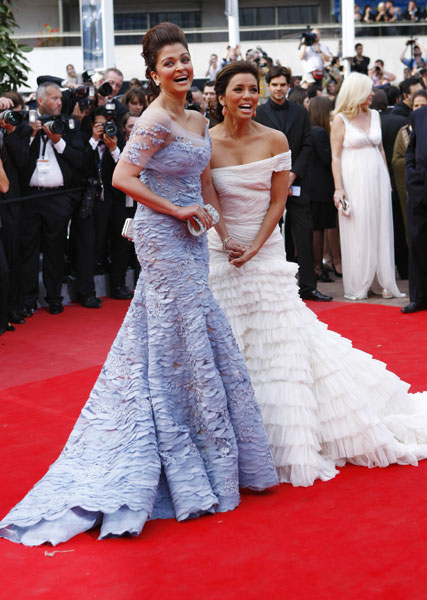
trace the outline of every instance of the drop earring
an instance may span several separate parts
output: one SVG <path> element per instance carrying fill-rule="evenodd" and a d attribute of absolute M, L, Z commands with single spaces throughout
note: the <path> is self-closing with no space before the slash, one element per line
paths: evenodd
<path fill-rule="evenodd" d="M 222 110 L 222 114 L 225 118 L 225 116 L 227 113 L 227 109 L 225 105 L 223 105 Z"/>

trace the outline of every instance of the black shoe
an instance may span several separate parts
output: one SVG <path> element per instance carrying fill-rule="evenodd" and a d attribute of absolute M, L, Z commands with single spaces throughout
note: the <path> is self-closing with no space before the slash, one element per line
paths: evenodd
<path fill-rule="evenodd" d="M 23 305 L 19 310 L 19 312 L 22 316 L 26 318 L 30 318 L 36 311 L 37 310 L 35 305 Z"/>
<path fill-rule="evenodd" d="M 54 314 L 53 315 L 62 313 L 64 310 L 64 306 L 63 308 L 62 302 L 58 301 L 54 301 L 54 302 L 49 303 L 49 310 L 50 314 Z"/>
<path fill-rule="evenodd" d="M 342 272 L 338 272 L 335 267 L 334 263 L 332 263 L 332 270 L 336 277 L 341 278 L 342 278 Z"/>
<path fill-rule="evenodd" d="M 88 296 L 88 297 L 81 299 L 80 302 L 81 306 L 88 308 L 101 308 L 102 304 L 102 300 L 94 296 Z"/>
<path fill-rule="evenodd" d="M 415 313 L 416 312 L 424 310 L 427 310 L 427 305 L 415 302 L 410 302 L 409 304 L 401 308 L 401 312 L 405 314 Z"/>
<path fill-rule="evenodd" d="M 24 324 L 25 320 L 21 312 L 15 309 L 11 310 L 9 310 L 8 314 L 8 318 L 9 322 L 17 324 Z"/>
<path fill-rule="evenodd" d="M 311 291 L 300 294 L 300 297 L 304 300 L 320 301 L 325 302 L 332 301 L 333 297 L 325 295 L 320 292 L 316 289 L 311 290 Z"/>
<path fill-rule="evenodd" d="M 133 293 L 125 286 L 120 286 L 115 288 L 114 287 L 111 291 L 111 295 L 110 293 L 111 298 L 127 300 L 132 298 L 133 297 Z"/>
<path fill-rule="evenodd" d="M 329 275 L 329 271 L 326 266 L 321 266 L 323 267 L 317 268 L 316 266 L 315 271 L 317 281 L 326 282 L 333 282 L 333 278 L 332 280 Z"/>
<path fill-rule="evenodd" d="M 1 335 L 6 332 L 10 332 L 15 331 L 15 327 L 14 327 L 8 323 L 4 326 L 0 327 L 0 335 Z"/>

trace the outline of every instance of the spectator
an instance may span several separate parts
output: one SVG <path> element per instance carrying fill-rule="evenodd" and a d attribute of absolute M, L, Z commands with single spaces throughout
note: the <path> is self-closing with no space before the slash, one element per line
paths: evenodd
<path fill-rule="evenodd" d="M 307 46 L 303 41 L 300 45 L 299 57 L 303 64 L 303 76 L 308 81 L 312 78 L 321 89 L 323 80 L 325 64 L 331 60 L 331 55 L 327 47 L 320 42 L 320 30 L 314 30 L 312 32 L 315 36 L 315 41 L 311 46 Z"/>
<path fill-rule="evenodd" d="M 285 229 L 286 251 L 289 260 L 297 261 L 299 265 L 299 284 L 300 296 L 304 299 L 323 301 L 331 301 L 332 297 L 323 295 L 316 289 L 317 285 L 313 262 L 313 236 L 312 223 L 309 200 L 304 188 L 305 174 L 309 163 L 312 150 L 311 127 L 307 111 L 295 103 L 287 101 L 286 96 L 291 80 L 291 74 L 285 67 L 273 67 L 267 74 L 266 78 L 270 93 L 270 99 L 264 104 L 257 107 L 256 121 L 268 126 L 286 133 L 293 158 L 292 170 L 290 174 Z M 295 239 L 295 248 L 292 240 Z"/>
<path fill-rule="evenodd" d="M 362 19 L 362 14 L 361 14 L 359 5 L 355 3 L 354 8 L 354 19 L 355 23 L 359 23 Z"/>
<path fill-rule="evenodd" d="M 399 14 L 399 9 L 396 8 L 393 0 L 387 0 L 385 3 L 386 16 L 386 20 L 388 23 L 392 23 L 397 21 L 399 17 L 400 13 Z"/>
<path fill-rule="evenodd" d="M 132 78 L 129 82 L 129 88 L 131 89 L 138 90 L 142 88 L 142 82 L 140 79 L 136 78 Z"/>
<path fill-rule="evenodd" d="M 361 43 L 357 43 L 355 46 L 356 53 L 351 62 L 351 72 L 355 71 L 363 74 L 368 75 L 368 70 L 370 59 L 369 57 L 363 55 L 363 46 Z"/>
<path fill-rule="evenodd" d="M 393 149 L 392 162 L 392 167 L 401 208 L 402 215 L 405 229 L 406 237 L 408 237 L 407 222 L 407 192 L 405 182 L 405 168 L 406 150 L 408 146 L 411 133 L 411 128 L 409 124 L 405 124 L 400 129 L 396 137 Z M 412 102 L 412 110 L 414 111 L 421 108 L 427 104 L 427 93 L 424 89 L 414 94 Z"/>
<path fill-rule="evenodd" d="M 380 2 L 377 7 L 377 11 L 375 19 L 376 22 L 386 22 L 388 21 L 388 17 L 386 9 L 386 3 L 384 2 Z"/>
<path fill-rule="evenodd" d="M 407 279 L 408 275 L 408 250 L 405 231 L 405 226 L 393 171 L 392 162 L 393 153 L 396 137 L 400 129 L 407 122 L 404 117 L 387 112 L 387 105 L 388 101 L 384 90 L 376 88 L 374 94 L 374 98 L 371 107 L 374 110 L 378 110 L 380 114 L 382 141 L 389 173 L 392 191 L 392 200 L 393 222 L 395 262 L 401 279 Z"/>
<path fill-rule="evenodd" d="M 206 107 L 205 112 L 205 116 L 209 121 L 209 126 L 211 127 L 219 123 L 215 117 L 215 111 L 217 104 L 217 100 L 215 90 L 215 81 L 207 81 L 204 86 L 203 93 L 203 99 Z"/>
<path fill-rule="evenodd" d="M 388 102 L 387 111 L 385 112 L 390 112 L 399 101 L 400 97 L 400 89 L 395 86 L 390 85 L 384 87 L 383 90 L 385 93 L 387 97 L 387 104 Z"/>
<path fill-rule="evenodd" d="M 416 92 L 421 91 L 424 87 L 422 82 L 419 78 L 412 77 L 401 82 L 399 86 L 400 88 L 402 99 L 392 110 L 392 114 L 399 115 L 409 119 L 410 114 L 412 109 L 412 102 L 413 96 Z"/>
<path fill-rule="evenodd" d="M 139 118 L 135 115 L 128 112 L 123 118 L 122 123 L 122 128 L 124 133 L 125 141 L 126 142 L 128 141 L 133 128 L 136 123 L 138 119 Z"/>
<path fill-rule="evenodd" d="M 411 75 L 415 75 L 418 69 L 426 67 L 427 58 L 425 50 L 421 51 L 421 46 L 417 44 L 415 40 L 407 40 L 405 47 L 400 56 L 400 61 L 411 71 Z M 411 58 L 406 58 L 405 55 L 408 49 L 409 48 L 413 48 Z"/>
<path fill-rule="evenodd" d="M 426 184 L 427 146 L 427 108 L 423 107 L 419 110 L 414 111 L 410 118 L 412 132 L 406 154 L 406 182 L 408 193 L 407 213 L 408 221 L 409 251 L 409 287 L 410 303 L 401 309 L 403 313 L 411 313 L 427 309 L 427 206 L 426 199 L 427 195 Z"/>
<path fill-rule="evenodd" d="M 307 193 L 309 198 L 313 223 L 313 245 L 314 267 L 317 279 L 324 282 L 331 282 L 327 267 L 323 265 L 323 250 L 325 234 L 329 230 L 336 228 L 337 220 L 337 212 L 333 201 L 334 183 L 331 166 L 330 123 L 332 104 L 329 99 L 323 96 L 319 96 L 312 99 L 309 106 L 309 114 L 312 126 L 313 151 L 307 171 Z M 336 266 L 339 272 L 341 267 L 338 255 Z"/>
<path fill-rule="evenodd" d="M 77 74 L 76 70 L 73 64 L 68 64 L 66 67 L 66 75 L 67 73 L 66 81 L 75 84 L 81 83 L 81 77 L 79 78 Z"/>
<path fill-rule="evenodd" d="M 308 110 L 309 105 L 310 101 L 307 90 L 301 87 L 297 87 L 290 90 L 288 96 L 288 100 L 294 103 L 298 104 L 302 106 Z"/>
<path fill-rule="evenodd" d="M 206 109 L 206 105 L 204 99 L 204 97 L 200 89 L 196 86 L 192 86 L 191 88 L 191 92 L 192 100 L 193 105 L 198 106 L 198 110 L 203 114 L 205 114 Z"/>
<path fill-rule="evenodd" d="M 362 22 L 367 24 L 374 23 L 375 21 L 375 15 L 370 5 L 368 4 L 364 6 L 362 14 Z"/>
<path fill-rule="evenodd" d="M 407 7 L 403 13 L 402 15 L 402 19 L 408 21 L 417 22 L 421 20 L 422 18 L 422 11 L 421 9 L 417 7 L 416 2 L 412 0 L 410 0 Z"/>
<path fill-rule="evenodd" d="M 63 311 L 61 291 L 64 272 L 64 258 L 67 228 L 72 209 L 73 203 L 79 196 L 76 192 L 70 193 L 66 190 L 80 184 L 83 161 L 83 141 L 80 130 L 76 126 L 61 133 L 54 133 L 44 122 L 61 116 L 62 99 L 60 87 L 48 82 L 37 87 L 38 117 L 34 123 L 30 123 L 32 130 L 30 155 L 21 177 L 28 186 L 27 192 L 36 196 L 32 201 L 25 202 L 22 208 L 21 234 L 22 246 L 22 316 L 31 316 L 36 308 L 38 292 L 39 258 L 41 248 L 43 255 L 43 276 L 46 289 L 46 299 L 51 314 L 57 314 Z M 72 118 L 67 116 L 65 122 L 75 122 Z"/>
<path fill-rule="evenodd" d="M 139 117 L 147 107 L 146 97 L 144 92 L 140 89 L 136 89 L 130 88 L 121 99 L 121 103 L 127 108 L 127 111 Z"/>
<path fill-rule="evenodd" d="M 377 59 L 374 64 L 373 68 L 369 70 L 368 74 L 373 81 L 373 86 L 376 87 L 387 85 L 392 81 L 396 80 L 396 76 L 390 72 L 384 71 L 384 61 L 381 59 Z"/>
<path fill-rule="evenodd" d="M 226 53 L 223 59 L 222 58 L 220 69 L 221 69 L 232 62 L 234 62 L 242 59 L 240 48 L 240 45 L 238 45 L 234 48 L 230 47 L 232 46 L 227 45 L 226 49 Z"/>
<path fill-rule="evenodd" d="M 214 53 L 210 55 L 208 68 L 205 74 L 205 77 L 209 79 L 207 80 L 214 81 L 215 79 L 217 74 L 221 69 L 221 68 L 218 63 L 218 55 Z"/>
<path fill-rule="evenodd" d="M 338 88 L 337 84 L 334 80 L 330 79 L 327 83 L 326 88 L 326 94 L 329 99 L 333 104 L 333 107 L 338 93 Z"/>
<path fill-rule="evenodd" d="M 19 310 L 20 300 L 20 283 L 21 265 L 20 230 L 21 224 L 22 202 L 12 202 L 0 206 L 0 235 L 2 239 L 6 259 L 9 269 L 7 302 L 8 320 L 13 323 L 24 324 L 24 319 Z M 11 124 L 4 120 L 0 120 L 0 146 L 2 154 L 4 169 L 9 182 L 9 188 L 7 192 L 0 195 L 2 199 L 15 199 L 21 197 L 22 171 L 28 162 L 30 150 L 30 140 L 32 129 L 25 121 L 15 125 Z M 16 92 L 5 92 L 2 98 L 8 98 L 13 104 L 12 108 L 16 111 L 23 111 L 24 101 L 21 95 Z"/>
<path fill-rule="evenodd" d="M 334 202 L 340 213 L 339 220 L 344 290 L 345 298 L 352 300 L 361 300 L 366 298 L 371 288 L 378 280 L 380 288 L 375 290 L 385 298 L 402 297 L 395 280 L 395 265 L 393 249 L 393 231 L 390 183 L 381 137 L 380 118 L 378 112 L 369 109 L 374 96 L 371 78 L 359 73 L 351 73 L 344 82 L 338 95 L 332 129 L 331 141 L 333 160 L 332 165 L 335 185 Z"/>

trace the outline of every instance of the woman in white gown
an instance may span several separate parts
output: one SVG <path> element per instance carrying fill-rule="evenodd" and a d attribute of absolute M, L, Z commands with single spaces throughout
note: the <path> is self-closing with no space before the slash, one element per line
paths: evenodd
<path fill-rule="evenodd" d="M 329 480 L 337 474 L 336 468 L 347 461 L 367 467 L 386 466 L 392 463 L 416 465 L 419 459 L 427 457 L 427 394 L 408 394 L 409 386 L 369 355 L 353 348 L 350 341 L 327 329 L 305 305 L 299 296 L 295 277 L 297 266 L 286 261 L 283 242 L 277 223 L 285 205 L 288 173 L 291 165 L 290 153 L 284 135 L 251 120 L 258 99 L 256 71 L 247 63 L 235 63 L 226 67 L 217 77 L 216 90 L 225 114 L 224 121 L 211 130 L 213 149 L 211 162 L 213 178 L 229 233 L 247 247 L 242 255 L 227 251 L 227 239 L 223 244 L 213 230 L 208 235 L 210 254 L 210 285 L 216 299 L 227 315 L 239 345 L 244 354 L 267 431 L 280 481 L 302 486 L 311 485 L 316 479 Z"/>
<path fill-rule="evenodd" d="M 331 128 L 332 164 L 335 186 L 334 200 L 339 212 L 339 219 L 344 295 L 349 300 L 359 300 L 367 298 L 369 290 L 382 294 L 383 298 L 403 297 L 396 284 L 395 277 L 394 244 L 391 190 L 391 185 L 382 143 L 381 125 L 379 112 L 369 109 L 373 98 L 372 80 L 368 76 L 353 72 L 344 82 L 337 97 L 334 120 Z M 346 201 L 349 205 L 349 214 L 341 209 Z"/>

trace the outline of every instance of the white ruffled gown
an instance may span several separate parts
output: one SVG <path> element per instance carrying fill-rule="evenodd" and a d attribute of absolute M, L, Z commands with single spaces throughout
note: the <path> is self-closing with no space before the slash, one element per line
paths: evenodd
<path fill-rule="evenodd" d="M 215 230 L 209 230 L 208 239 L 210 254 L 210 286 L 217 301 L 226 313 L 238 343 L 244 355 L 263 417 L 280 481 L 289 482 L 296 486 L 310 486 L 316 479 L 329 480 L 337 474 L 336 466 L 342 466 L 346 461 L 366 467 L 387 466 L 392 463 L 417 465 L 417 460 L 427 458 L 427 393 L 408 394 L 409 385 L 387 370 L 385 364 L 354 348 L 350 341 L 329 330 L 300 299 L 295 276 L 298 265 L 287 262 L 282 238 L 278 226 L 256 256 L 240 268 L 230 265 Z M 246 244 L 252 242 L 269 207 L 272 172 L 290 169 L 290 151 L 264 160 L 242 165 L 213 169 L 212 173 L 230 236 Z"/>

